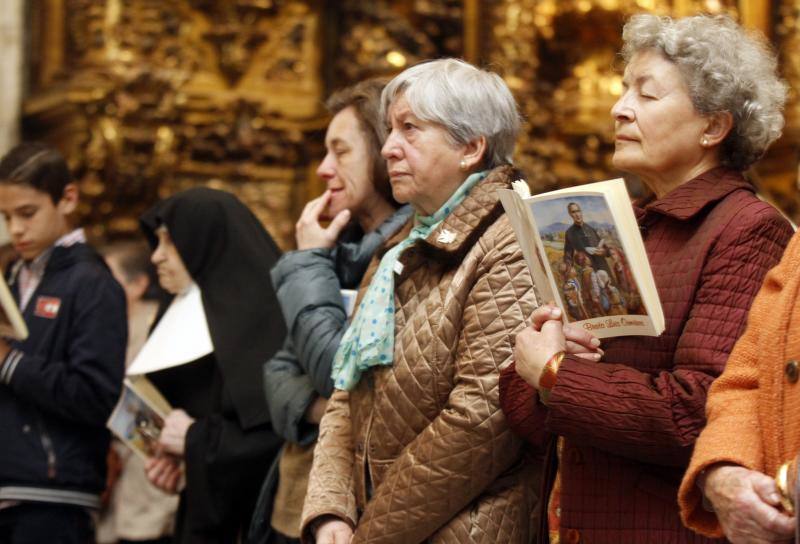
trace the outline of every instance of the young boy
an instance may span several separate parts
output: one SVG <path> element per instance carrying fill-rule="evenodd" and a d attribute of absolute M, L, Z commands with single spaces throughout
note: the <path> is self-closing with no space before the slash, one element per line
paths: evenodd
<path fill-rule="evenodd" d="M 104 486 L 109 435 L 104 425 L 119 395 L 123 378 L 127 329 L 124 293 L 96 252 L 87 245 L 82 229 L 73 229 L 69 217 L 78 204 L 78 190 L 60 153 L 42 144 L 20 144 L 0 159 L 0 205 L 17 258 L 4 273 L 24 316 L 30 335 L 24 342 L 0 339 L 0 435 L 4 444 L 0 448 L 0 544 L 56 543 L 71 544 L 91 542 L 93 530 L 89 510 L 98 507 Z"/>

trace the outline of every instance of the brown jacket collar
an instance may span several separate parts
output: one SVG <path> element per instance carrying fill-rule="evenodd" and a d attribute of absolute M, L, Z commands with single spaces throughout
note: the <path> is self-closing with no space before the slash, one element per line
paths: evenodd
<path fill-rule="evenodd" d="M 523 176 L 511 166 L 501 166 L 490 171 L 486 178 L 477 184 L 461 203 L 452 212 L 448 217 L 423 240 L 419 240 L 401 255 L 400 260 L 404 268 L 400 280 L 404 279 L 412 270 L 417 268 L 422 262 L 442 264 L 448 267 L 458 264 L 484 232 L 504 212 L 497 193 L 497 189 L 511 188 L 511 182 Z M 387 241 L 381 255 L 407 237 L 413 225 L 414 217 L 408 223 Z"/>
<path fill-rule="evenodd" d="M 740 172 L 720 166 L 706 172 L 679 186 L 660 199 L 639 203 L 644 204 L 643 208 L 636 208 L 637 218 L 653 212 L 668 216 L 682 221 L 689 220 L 710 204 L 717 202 L 736 190 L 745 189 L 754 192 L 753 186 L 743 178 Z"/>

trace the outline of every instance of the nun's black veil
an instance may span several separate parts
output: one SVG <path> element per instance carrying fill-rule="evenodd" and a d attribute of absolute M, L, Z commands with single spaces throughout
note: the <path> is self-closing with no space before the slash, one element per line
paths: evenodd
<path fill-rule="evenodd" d="M 242 428 L 247 429 L 267 422 L 269 418 L 261 380 L 261 365 L 271 357 L 282 344 L 286 330 L 268 273 L 280 255 L 280 250 L 251 211 L 232 194 L 207 188 L 194 188 L 179 193 L 156 204 L 141 217 L 141 225 L 152 246 L 157 246 L 156 229 L 162 225 L 166 227 L 188 271 L 200 289 L 216 358 L 222 375 L 224 387 L 232 400 Z"/>

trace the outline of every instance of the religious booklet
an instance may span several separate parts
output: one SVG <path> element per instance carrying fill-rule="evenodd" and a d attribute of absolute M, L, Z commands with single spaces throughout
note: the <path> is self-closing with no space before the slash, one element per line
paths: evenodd
<path fill-rule="evenodd" d="M 628 193 L 622 179 L 614 179 L 531 196 L 528 186 L 524 181 L 514 181 L 514 190 L 499 190 L 499 196 L 511 222 L 536 286 L 540 303 L 554 301 L 562 310 L 565 322 L 576 322 L 599 338 L 633 335 L 659 336 L 665 329 L 665 321 L 656 286 Z"/>
<path fill-rule="evenodd" d="M 5 337 L 17 340 L 25 340 L 28 336 L 28 329 L 19 309 L 2 274 L 0 274 L 0 337 Z"/>
<path fill-rule="evenodd" d="M 153 384 L 143 376 L 132 376 L 124 380 L 122 394 L 114 410 L 108 420 L 107 427 L 125 444 L 144 460 L 151 458 L 154 454 L 166 415 L 171 411 L 171 407 Z"/>
<path fill-rule="evenodd" d="M 341 289 L 340 292 L 341 292 L 343 304 L 345 309 L 346 315 L 348 319 L 352 316 L 355 306 L 356 300 L 358 295 L 358 291 L 353 289 Z"/>

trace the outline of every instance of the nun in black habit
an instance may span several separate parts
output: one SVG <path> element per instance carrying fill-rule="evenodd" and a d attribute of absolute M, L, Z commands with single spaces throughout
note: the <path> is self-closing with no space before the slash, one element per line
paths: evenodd
<path fill-rule="evenodd" d="M 263 391 L 261 366 L 282 344 L 286 331 L 268 274 L 281 252 L 251 211 L 230 193 L 204 188 L 193 188 L 177 194 L 155 205 L 141 217 L 141 226 L 154 249 L 153 257 L 162 287 L 173 294 L 182 293 L 194 281 L 200 289 L 214 352 L 193 362 L 148 375 L 175 409 L 166 418 L 160 441 L 166 454 L 151 461 L 147 467 L 148 478 L 161 489 L 176 491 L 181 474 L 179 459 L 183 458 L 186 484 L 181 494 L 175 541 L 182 544 L 233 544 L 250 520 L 260 485 L 282 442 L 272 430 Z"/>

